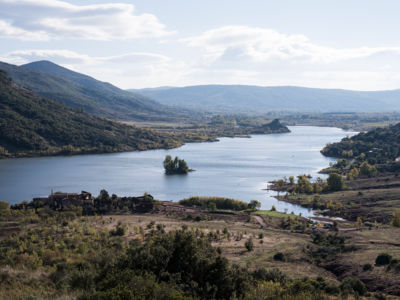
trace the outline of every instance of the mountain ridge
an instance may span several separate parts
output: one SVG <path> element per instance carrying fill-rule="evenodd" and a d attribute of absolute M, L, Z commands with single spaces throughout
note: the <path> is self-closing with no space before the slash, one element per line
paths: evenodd
<path fill-rule="evenodd" d="M 183 117 L 183 113 L 175 109 L 170 108 L 160 104 L 144 96 L 138 95 L 122 90 L 107 83 L 101 82 L 89 76 L 72 71 L 57 65 L 48 61 L 41 61 L 19 66 L 0 62 L 0 69 L 6 72 L 13 80 L 17 84 L 35 92 L 43 97 L 56 100 L 63 103 L 69 107 L 78 109 L 82 109 L 92 115 L 101 116 L 112 119 L 128 121 L 141 120 L 153 120 L 168 121 Z"/>
<path fill-rule="evenodd" d="M 162 89 L 141 89 L 129 90 L 149 97 L 163 104 L 190 109 L 199 109 L 224 113 L 265 113 L 271 111 L 296 112 L 318 112 L 322 113 L 329 112 L 387 112 L 395 110 L 400 110 L 400 89 L 377 91 L 356 91 L 341 89 L 328 89 L 312 88 L 292 86 L 263 86 L 241 85 L 196 85 L 198 86 L 176 87 L 166 87 Z"/>

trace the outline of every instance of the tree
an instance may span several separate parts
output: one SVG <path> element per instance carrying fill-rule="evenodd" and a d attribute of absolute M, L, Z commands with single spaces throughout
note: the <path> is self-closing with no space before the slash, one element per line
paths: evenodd
<path fill-rule="evenodd" d="M 358 177 L 359 173 L 359 172 L 357 168 L 352 168 L 347 176 L 349 180 L 351 180 L 357 177 Z"/>
<path fill-rule="evenodd" d="M 336 173 L 331 173 L 328 178 L 327 181 L 329 189 L 330 190 L 335 191 L 339 191 L 343 189 L 344 184 L 343 179 L 341 175 Z"/>
<path fill-rule="evenodd" d="M 360 166 L 360 174 L 364 176 L 368 176 L 369 177 L 374 175 L 378 172 L 377 171 L 376 167 L 371 165 L 366 161 L 364 161 Z"/>
<path fill-rule="evenodd" d="M 186 162 L 184 161 L 186 160 L 178 160 L 178 171 L 180 174 L 184 174 L 188 173 L 189 169 L 189 168 Z"/>
<path fill-rule="evenodd" d="M 259 209 L 261 207 L 261 203 L 259 201 L 255 200 L 251 200 L 249 204 L 248 203 L 248 208 L 251 209 L 256 210 L 254 209 Z"/>
<path fill-rule="evenodd" d="M 110 199 L 110 197 L 108 191 L 104 189 L 103 188 L 100 192 L 99 197 L 98 196 L 99 200 L 101 200 L 106 201 Z"/>
<path fill-rule="evenodd" d="M 208 207 L 211 211 L 215 211 L 217 209 L 216 204 L 215 202 L 210 202 L 208 203 Z"/>
<path fill-rule="evenodd" d="M 248 252 L 249 250 L 249 252 L 254 250 L 254 244 L 252 239 L 251 237 L 245 242 L 245 246 L 247 250 Z"/>
<path fill-rule="evenodd" d="M 186 162 L 182 158 L 182 160 L 177 157 L 176 156 L 173 160 L 170 155 L 167 155 L 164 160 L 163 164 L 165 171 L 166 175 L 181 174 L 186 174 L 189 172 L 189 168 Z"/>

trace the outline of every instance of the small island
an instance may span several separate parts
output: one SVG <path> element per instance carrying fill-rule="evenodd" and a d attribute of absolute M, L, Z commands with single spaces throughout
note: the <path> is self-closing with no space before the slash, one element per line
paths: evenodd
<path fill-rule="evenodd" d="M 185 160 L 175 157 L 174 159 L 169 155 L 167 155 L 163 163 L 166 175 L 185 174 L 195 170 L 190 169 L 185 161 Z"/>

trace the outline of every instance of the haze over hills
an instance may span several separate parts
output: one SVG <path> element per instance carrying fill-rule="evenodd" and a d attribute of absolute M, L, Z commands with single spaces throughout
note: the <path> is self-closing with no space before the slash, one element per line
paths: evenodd
<path fill-rule="evenodd" d="M 357 91 L 334 89 L 321 89 L 286 86 L 269 87 L 238 85 L 198 85 L 200 86 L 176 87 L 166 87 L 151 89 L 136 89 L 131 91 L 147 96 L 163 104 L 184 108 L 193 109 L 199 109 L 223 113 L 263 113 L 271 111 L 300 112 L 387 112 L 400 111 L 400 90 L 382 91 Z"/>
<path fill-rule="evenodd" d="M 182 145 L 184 141 L 168 133 L 126 125 L 106 119 L 93 116 L 86 113 L 68 108 L 60 102 L 44 98 L 29 90 L 17 86 L 4 72 L 0 70 L 0 157 L 62 154 L 107 152 L 140 150 L 160 148 L 167 148 Z"/>
<path fill-rule="evenodd" d="M 144 96 L 128 92 L 120 89 L 108 83 L 102 82 L 88 76 L 67 69 L 48 61 L 39 61 L 18 67 L 18 66 L 0 62 L 0 70 L 4 70 L 13 80 L 18 85 L 29 89 L 44 97 L 59 101 L 70 107 L 81 109 L 92 115 L 103 116 L 112 119 L 129 121 L 138 120 L 152 120 L 167 121 L 184 117 L 184 112 L 164 106 Z"/>

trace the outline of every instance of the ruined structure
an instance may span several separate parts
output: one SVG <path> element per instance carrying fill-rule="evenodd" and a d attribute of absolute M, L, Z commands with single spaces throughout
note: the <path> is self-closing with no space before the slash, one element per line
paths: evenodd
<path fill-rule="evenodd" d="M 81 207 L 83 215 L 104 214 L 119 212 L 143 213 L 155 210 L 160 202 L 155 200 L 151 195 L 147 194 L 137 197 L 119 197 L 113 194 L 111 198 L 107 193 L 96 198 L 90 193 L 83 190 L 80 194 L 76 193 L 64 193 L 62 192 L 52 193 L 47 197 L 39 197 L 35 198 L 29 203 L 25 202 L 13 205 L 11 209 L 36 209 L 44 207 L 47 207 L 53 210 L 60 211 L 68 210 L 68 208 L 75 207 Z"/>
<path fill-rule="evenodd" d="M 83 206 L 81 207 L 90 206 L 94 206 L 94 197 L 88 192 L 82 190 L 81 194 L 75 193 L 63 193 L 61 192 L 53 193 L 47 197 L 33 198 L 32 203 L 33 206 L 36 207 L 48 206 L 55 210 L 62 210 L 68 206 Z"/>

